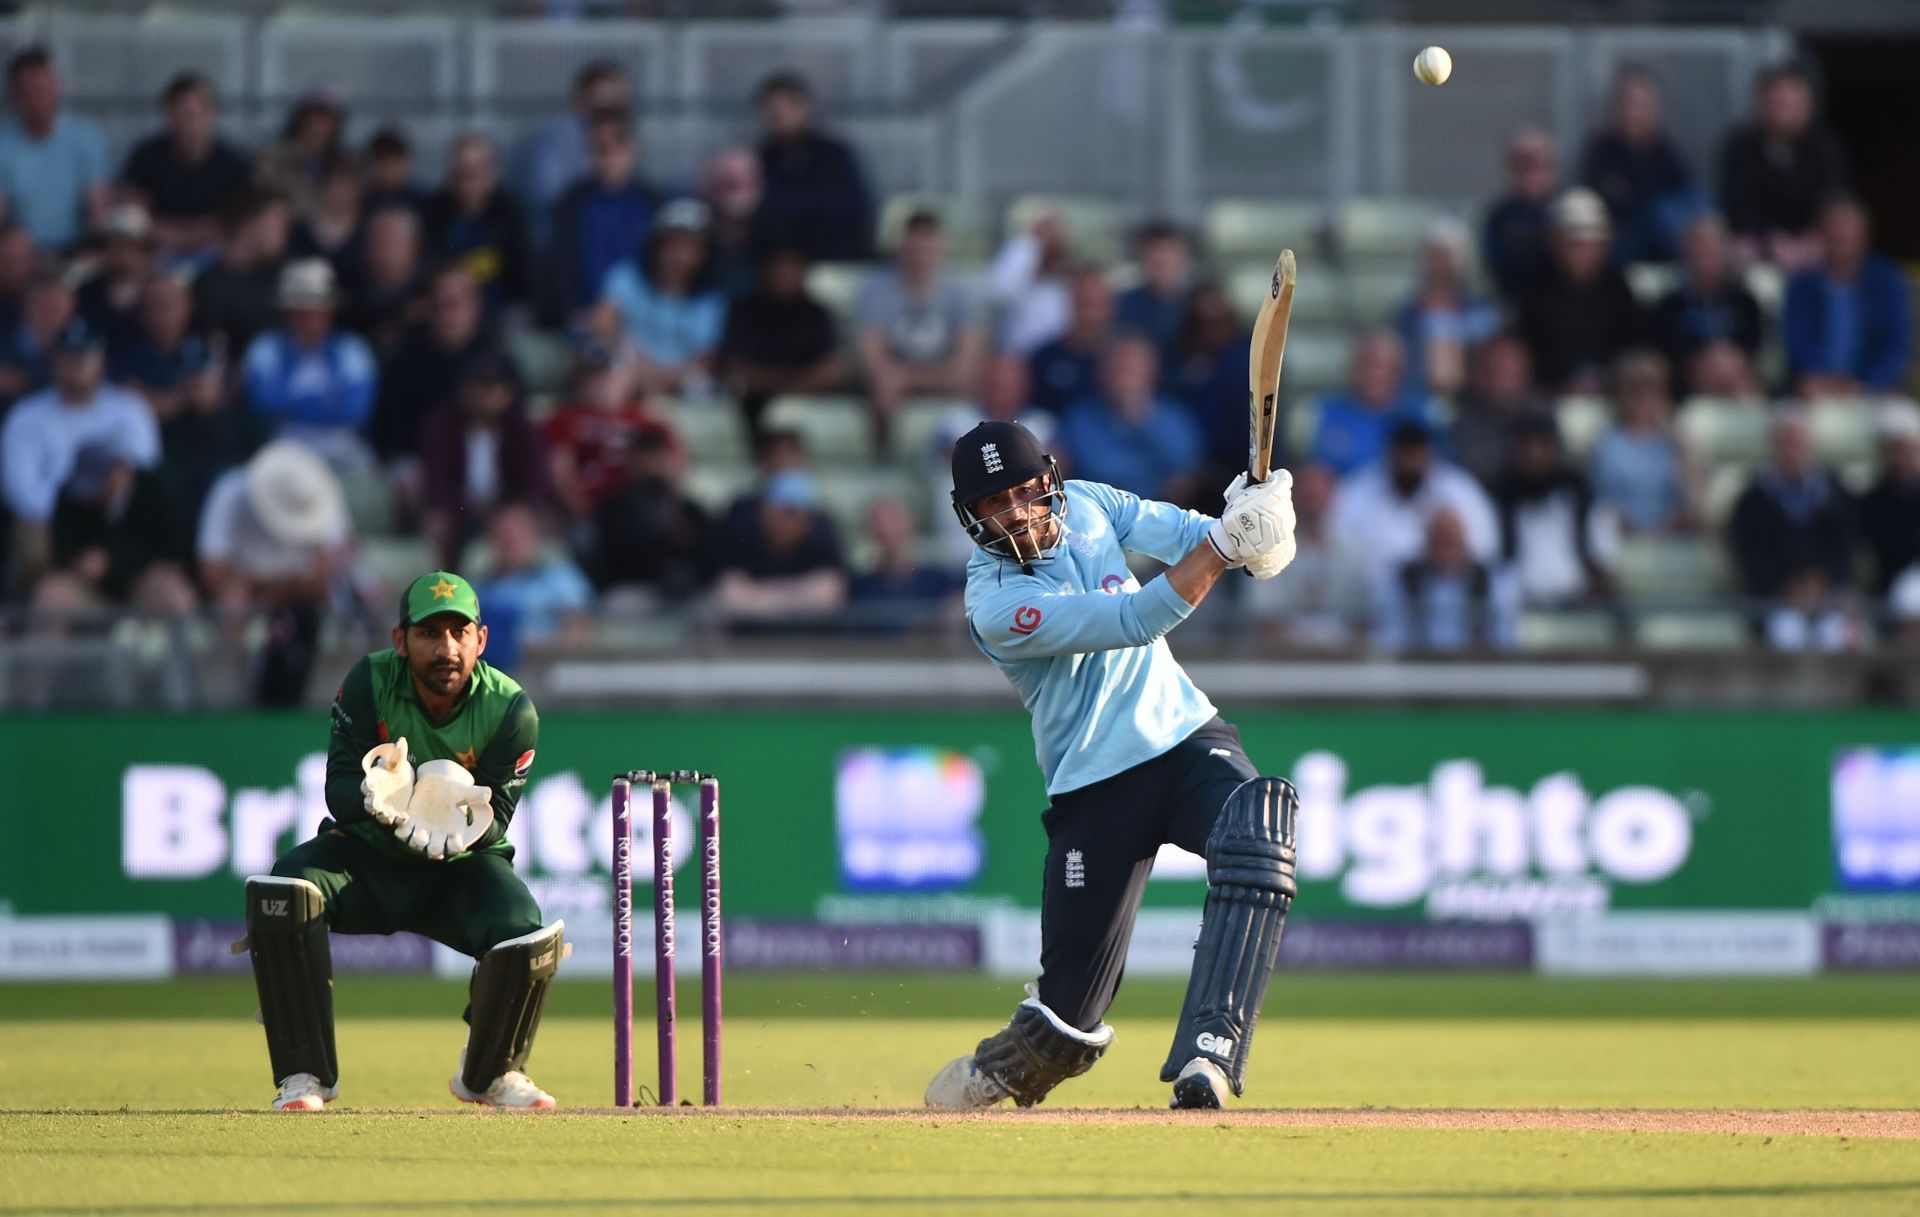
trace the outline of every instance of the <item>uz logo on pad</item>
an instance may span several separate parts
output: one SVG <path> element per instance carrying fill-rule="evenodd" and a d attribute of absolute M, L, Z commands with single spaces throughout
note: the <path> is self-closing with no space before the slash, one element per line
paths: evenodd
<path fill-rule="evenodd" d="M 264 915 L 271 916 L 287 916 L 290 911 L 290 901 L 285 899 L 269 899 L 261 901 L 261 910 Z"/>

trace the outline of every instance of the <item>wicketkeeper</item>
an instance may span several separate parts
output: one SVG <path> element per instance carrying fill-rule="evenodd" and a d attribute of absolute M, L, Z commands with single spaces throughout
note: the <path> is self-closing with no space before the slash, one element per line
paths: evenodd
<path fill-rule="evenodd" d="M 544 926 L 537 902 L 514 870 L 505 831 L 536 755 L 538 720 L 532 701 L 514 680 L 481 660 L 488 637 L 473 588 L 457 574 L 436 570 L 415 580 L 403 594 L 392 648 L 368 655 L 351 668 L 333 703 L 325 791 L 328 813 L 317 835 L 278 859 L 271 875 L 247 879 L 247 934 L 275 1083 L 277 1110 L 317 1111 L 339 1094 L 328 933 L 365 934 L 419 933 L 479 960 L 470 982 L 469 1034 L 449 1088 L 462 1101 L 496 1107 L 553 1108 L 556 1102 L 523 1073 L 549 986 L 564 952 L 562 922 Z"/>
<path fill-rule="evenodd" d="M 1218 520 L 1091 481 L 1063 481 L 1056 461 L 1018 424 L 989 421 L 959 439 L 952 454 L 954 510 L 979 547 L 968 567 L 966 611 L 973 640 L 1013 683 L 1029 711 L 1051 805 L 1042 816 L 1049 840 L 1042 895 L 1040 977 L 1006 1026 L 936 1074 L 925 1096 L 930 1106 L 978 1108 L 1010 1098 L 1023 1107 L 1039 1103 L 1058 1083 L 1086 1072 L 1108 1049 L 1115 1033 L 1103 1020 L 1117 990 L 1146 881 L 1160 845 L 1171 842 L 1206 857 L 1210 885 L 1185 1005 L 1160 1079 L 1172 1083 L 1173 1108 L 1215 1108 L 1242 1091 L 1248 1050 L 1294 890 L 1295 790 L 1283 779 L 1261 775 L 1242 750 L 1239 736 L 1173 659 L 1163 636 L 1191 614 L 1226 570 L 1243 567 L 1262 580 L 1281 572 L 1295 553 L 1290 474 L 1280 469 L 1256 484 L 1237 477 Z M 1128 552 L 1172 564 L 1143 587 L 1128 571 Z"/>

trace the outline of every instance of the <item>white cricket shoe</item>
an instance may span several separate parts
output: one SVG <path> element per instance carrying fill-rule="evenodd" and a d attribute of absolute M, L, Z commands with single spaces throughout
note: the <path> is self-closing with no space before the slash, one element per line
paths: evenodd
<path fill-rule="evenodd" d="M 1230 1084 L 1223 1070 L 1213 1061 L 1204 1057 L 1195 1057 L 1181 1070 L 1174 1083 L 1170 1107 L 1174 1109 L 1221 1109 L 1231 1091 Z"/>
<path fill-rule="evenodd" d="M 994 1078 L 977 1070 L 973 1054 L 969 1054 L 952 1060 L 934 1076 L 925 1093 L 924 1099 L 926 1106 L 957 1109 L 985 1109 L 1010 1098 L 1010 1092 Z"/>
<path fill-rule="evenodd" d="M 280 1082 L 279 1092 L 272 1104 L 272 1109 L 278 1111 L 318 1111 L 338 1096 L 338 1087 L 323 1087 L 316 1076 L 310 1073 L 301 1072 L 291 1075 Z"/>
<path fill-rule="evenodd" d="M 494 1080 L 484 1092 L 475 1092 L 468 1089 L 463 1081 L 465 1053 L 463 1048 L 456 1071 L 448 1083 L 451 1092 L 458 1100 L 494 1108 L 543 1109 L 556 1109 L 557 1103 L 553 1096 L 541 1089 L 520 1071 L 507 1071 Z"/>

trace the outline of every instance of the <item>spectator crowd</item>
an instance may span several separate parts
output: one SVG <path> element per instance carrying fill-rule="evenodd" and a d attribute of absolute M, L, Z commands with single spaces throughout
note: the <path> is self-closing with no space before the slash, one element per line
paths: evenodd
<path fill-rule="evenodd" d="M 781 71 L 755 90 L 758 143 L 714 149 L 693 183 L 656 180 L 624 70 L 596 61 L 575 77 L 567 109 L 504 150 L 478 132 L 458 137 L 433 180 L 399 125 L 349 143 L 349 98 L 322 84 L 299 97 L 272 142 L 249 150 L 229 140 L 209 81 L 183 72 L 161 92 L 159 127 L 114 165 L 98 126 L 65 105 L 54 60 L 28 47 L 5 66 L 10 115 L 0 127 L 0 471 L 7 601 L 54 614 L 99 606 L 260 624 L 254 678 L 262 700 L 298 699 L 328 615 L 384 616 L 388 592 L 358 553 L 374 530 L 422 538 L 439 562 L 476 570 L 501 659 L 525 645 L 580 636 L 594 604 L 705 604 L 745 631 L 855 619 L 882 633 L 919 630 L 953 607 L 964 544 L 923 545 L 935 495 L 872 502 L 854 539 L 835 526 L 826 461 L 773 407 L 837 393 L 863 400 L 870 443 L 942 487 L 945 443 L 981 416 L 1027 421 L 1075 475 L 1207 510 L 1243 458 L 1247 331 L 1192 232 L 1165 220 L 1140 226 L 1125 268 L 1086 259 L 1066 216 L 1039 214 L 977 269 L 955 265 L 939 206 L 881 219 L 858 150 L 823 128 L 808 81 Z M 1779 648 L 1853 648 L 1920 607 L 1920 412 L 1899 398 L 1911 374 L 1911 307 L 1903 274 L 1874 250 L 1871 223 L 1804 73 L 1789 64 L 1759 77 L 1752 122 L 1728 134 L 1712 190 L 1663 132 L 1658 80 L 1626 69 L 1569 182 L 1546 135 L 1523 132 L 1508 147 L 1508 181 L 1477 229 L 1441 220 L 1425 235 L 1406 302 L 1355 339 L 1347 385 L 1311 402 L 1294 452 L 1300 560 L 1284 579 L 1236 591 L 1266 634 L 1288 645 L 1433 650 L 1513 647 L 1526 609 L 1608 609 L 1617 602 L 1616 555 L 1632 538 L 1700 536 L 1716 517 L 1681 417 L 1703 399 L 1765 412 L 1771 452 L 1724 515 L 1724 541 L 1758 637 Z M 736 410 L 754 455 L 754 485 L 729 505 L 690 496 L 685 410 Z M 1849 485 L 1814 455 L 1822 410 L 1873 398 L 1882 449 L 1874 482 Z M 902 451 L 903 413 L 928 397 L 958 402 L 928 451 Z M 1604 398 L 1611 419 L 1575 451 L 1557 401 Z M 860 268 L 845 310 L 815 293 L 820 264 Z M 1750 267 L 1775 267 L 1786 283 L 1776 319 L 1746 285 Z M 1671 290 L 1643 302 L 1626 269 L 1671 263 Z"/>

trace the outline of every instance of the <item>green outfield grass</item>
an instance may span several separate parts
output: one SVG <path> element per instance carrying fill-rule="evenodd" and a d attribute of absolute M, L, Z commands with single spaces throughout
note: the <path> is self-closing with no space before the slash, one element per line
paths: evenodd
<path fill-rule="evenodd" d="M 993 1029 L 1019 995 L 1017 986 L 969 978 L 741 975 L 729 985 L 728 1100 L 737 1106 L 820 1109 L 809 1117 L 463 1114 L 445 1088 L 463 1037 L 461 984 L 344 976 L 338 984 L 343 1100 L 324 1118 L 261 1115 L 272 1090 L 246 979 L 152 985 L 0 986 L 0 1213 L 506 1212 L 579 1213 L 683 1208 L 696 1212 L 1159 1212 L 1185 1195 L 1192 1211 L 1354 1213 L 1888 1213 L 1920 1211 L 1920 1141 L 1840 1136 L 1289 1127 L 1246 1115 L 969 1121 L 873 1111 L 914 1105 L 931 1070 Z M 1920 981 L 1831 979 L 1790 982 L 1548 982 L 1528 977 L 1282 977 L 1263 1021 L 1244 1108 L 1910 1108 L 1920 1104 Z M 1159 1109 L 1167 1091 L 1155 1078 L 1180 996 L 1177 984 L 1129 983 L 1116 1010 L 1117 1046 L 1092 1074 L 1064 1085 L 1047 1108 Z M 603 984 L 558 985 L 530 1072 L 569 1107 L 610 1103 L 610 998 Z M 682 1094 L 698 1095 L 697 987 L 682 989 Z M 636 1045 L 643 1079 L 651 1080 L 650 1000 L 642 989 Z"/>

